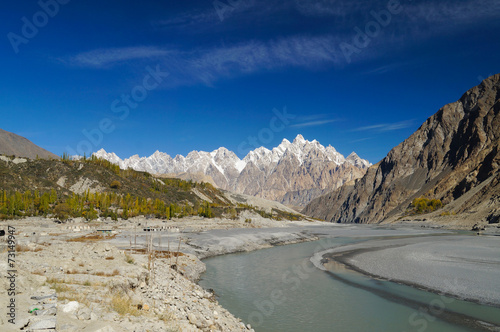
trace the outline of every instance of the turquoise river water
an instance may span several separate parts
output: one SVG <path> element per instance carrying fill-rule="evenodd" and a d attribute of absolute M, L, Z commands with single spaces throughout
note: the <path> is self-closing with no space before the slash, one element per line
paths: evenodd
<path fill-rule="evenodd" d="M 477 321 L 486 322 L 500 327 L 500 308 L 486 306 L 443 296 L 387 281 L 376 280 L 346 269 L 337 264 L 328 264 L 328 271 L 319 270 L 309 260 L 318 249 L 318 242 L 308 242 L 265 249 L 247 253 L 240 253 L 215 257 L 204 260 L 207 270 L 200 281 L 200 285 L 214 290 L 220 304 L 259 332 L 296 331 L 377 331 L 392 332 L 417 331 L 421 332 L 476 331 L 488 330 L 478 327 Z M 358 241 L 351 238 L 337 238 L 330 241 L 334 246 Z"/>

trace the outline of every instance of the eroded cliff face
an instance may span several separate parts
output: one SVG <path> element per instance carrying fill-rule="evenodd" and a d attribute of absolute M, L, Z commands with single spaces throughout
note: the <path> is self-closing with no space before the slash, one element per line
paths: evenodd
<path fill-rule="evenodd" d="M 302 212 L 308 215 L 334 222 L 353 223 L 375 223 L 402 215 L 414 198 L 422 196 L 439 199 L 454 213 L 475 212 L 481 208 L 488 214 L 494 214 L 500 205 L 499 145 L 500 131 L 500 73 L 487 79 L 464 94 L 460 100 L 445 106 L 427 120 L 414 134 L 390 151 L 383 160 L 369 168 L 364 176 L 356 181 L 354 185 L 348 185 L 315 199 L 308 204 Z"/>
<path fill-rule="evenodd" d="M 358 167 L 348 162 L 341 164 L 326 160 L 320 160 L 309 155 L 307 160 L 301 163 L 293 154 L 285 154 L 277 164 L 270 167 L 264 172 L 252 168 L 246 169 L 241 173 L 237 181 L 238 186 L 233 189 L 234 191 L 277 201 L 290 206 L 303 207 L 313 199 L 333 188 L 338 188 L 348 182 L 363 176 L 367 168 Z"/>

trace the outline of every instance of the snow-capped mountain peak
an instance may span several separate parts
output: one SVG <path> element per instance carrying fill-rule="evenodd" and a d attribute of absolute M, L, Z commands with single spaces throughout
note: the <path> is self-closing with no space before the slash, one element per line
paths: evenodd
<path fill-rule="evenodd" d="M 94 153 L 97 157 L 102 158 L 119 165 L 123 169 L 131 168 L 140 171 L 162 174 L 195 173 L 202 173 L 211 177 L 219 187 L 233 191 L 251 194 L 256 194 L 255 190 L 263 192 L 263 197 L 271 198 L 277 195 L 272 188 L 282 186 L 286 187 L 298 181 L 308 186 L 315 182 L 322 188 L 334 180 L 324 180 L 329 177 L 336 178 L 334 174 L 339 166 L 354 167 L 361 173 L 371 164 L 353 152 L 346 158 L 330 145 L 325 147 L 316 140 L 308 141 L 301 135 L 297 135 L 292 142 L 284 138 L 277 147 L 270 150 L 265 147 L 261 147 L 249 152 L 242 160 L 233 152 L 224 147 L 208 152 L 195 150 L 188 153 L 187 156 L 177 155 L 173 158 L 168 154 L 157 150 L 150 157 L 142 157 L 135 155 L 122 160 L 114 153 L 109 153 L 102 149 Z M 305 174 L 314 169 L 327 173 L 323 175 Z M 296 176 L 311 176 L 310 180 L 295 179 Z M 267 178 L 269 182 L 270 188 L 265 190 Z M 275 172 L 280 172 L 278 178 L 273 178 Z M 340 180 L 334 183 L 344 183 Z M 306 197 L 312 197 L 308 193 Z M 315 176 L 319 176 L 316 180 Z"/>
<path fill-rule="evenodd" d="M 303 144 L 307 142 L 301 134 L 300 134 L 298 135 L 297 135 L 293 142 L 293 144 Z"/>
<path fill-rule="evenodd" d="M 372 164 L 368 162 L 368 161 L 361 158 L 353 151 L 346 159 L 346 161 L 359 168 L 367 168 L 371 166 Z"/>
<path fill-rule="evenodd" d="M 325 147 L 316 140 L 308 141 L 300 134 L 291 142 L 285 138 L 279 145 L 271 150 L 261 147 L 249 152 L 242 160 L 233 152 L 224 147 L 219 148 L 210 152 L 192 150 L 187 156 L 177 155 L 173 158 L 169 155 L 158 150 L 148 157 L 141 157 L 134 155 L 127 159 L 121 159 L 114 153 L 109 153 L 102 149 L 94 153 L 97 157 L 105 159 L 117 164 L 122 168 L 132 168 L 136 170 L 158 173 L 201 172 L 206 173 L 210 170 L 217 169 L 223 176 L 227 173 L 241 173 L 250 162 L 260 169 L 267 169 L 270 165 L 279 163 L 282 159 L 292 155 L 302 164 L 306 161 L 312 162 L 312 158 L 320 160 L 328 160 L 340 165 L 347 162 L 357 167 L 366 168 L 371 165 L 368 161 L 361 159 L 354 151 L 346 158 L 330 145 Z"/>
<path fill-rule="evenodd" d="M 308 141 L 301 135 L 297 135 L 292 142 L 284 138 L 277 147 L 270 149 L 261 146 L 251 151 L 241 160 L 237 155 L 223 146 L 210 152 L 193 150 L 187 156 L 177 155 L 173 158 L 166 153 L 157 150 L 150 157 L 142 157 L 135 155 L 122 160 L 114 153 L 109 153 L 102 149 L 96 152 L 96 156 L 117 164 L 123 169 L 131 168 L 140 171 L 161 174 L 177 174 L 181 173 L 202 174 L 210 176 L 218 186 L 224 189 L 271 199 L 281 200 L 285 203 L 301 205 L 325 191 L 334 189 L 346 182 L 363 175 L 365 171 L 371 164 L 353 152 L 346 158 L 330 145 L 325 147 L 316 140 Z M 288 192 L 293 192 L 293 199 L 285 197 Z"/>

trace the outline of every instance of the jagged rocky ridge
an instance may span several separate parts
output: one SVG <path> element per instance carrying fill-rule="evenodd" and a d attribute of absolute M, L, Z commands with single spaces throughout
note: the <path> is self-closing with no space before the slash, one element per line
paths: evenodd
<path fill-rule="evenodd" d="M 302 135 L 298 135 L 293 142 L 284 139 L 280 145 L 270 150 L 264 147 L 251 151 L 241 160 L 234 152 L 222 147 L 211 152 L 197 151 L 190 152 L 186 157 L 178 155 L 174 158 L 165 153 L 157 151 L 149 157 L 140 157 L 136 155 L 122 161 L 115 153 L 108 153 L 102 149 L 94 154 L 117 164 L 124 169 L 128 168 L 158 174 L 202 174 L 210 176 L 218 187 L 222 189 L 278 201 L 293 206 L 304 206 L 312 199 L 328 191 L 339 187 L 346 183 L 362 176 L 371 164 L 357 156 L 354 152 L 346 158 L 331 146 L 325 147 L 315 140 L 311 141 L 305 140 Z"/>
<path fill-rule="evenodd" d="M 369 168 L 365 175 L 354 184 L 346 186 L 311 201 L 303 211 L 305 214 L 333 222 L 352 223 L 374 223 L 398 218 L 404 214 L 413 199 L 422 196 L 441 199 L 445 206 L 442 210 L 436 212 L 435 216 L 448 213 L 465 216 L 469 220 L 497 220 L 500 213 L 500 158 L 499 149 L 500 127 L 500 73 L 487 79 L 464 94 L 458 101 L 445 106 L 427 120 L 414 134 L 390 151 L 383 160 Z"/>

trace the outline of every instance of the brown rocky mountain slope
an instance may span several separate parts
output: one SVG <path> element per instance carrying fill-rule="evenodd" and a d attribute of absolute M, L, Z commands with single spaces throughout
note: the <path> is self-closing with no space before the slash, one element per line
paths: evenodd
<path fill-rule="evenodd" d="M 348 185 L 314 200 L 303 210 L 305 214 L 333 222 L 352 223 L 375 223 L 397 219 L 406 214 L 413 199 L 422 196 L 431 199 L 440 199 L 445 206 L 432 214 L 438 218 L 442 215 L 450 214 L 454 217 L 462 217 L 472 221 L 487 220 L 497 223 L 500 212 L 500 154 L 499 150 L 500 136 L 500 73 L 485 80 L 478 86 L 465 93 L 458 101 L 445 106 L 427 120 L 414 134 L 390 151 L 383 160 L 369 168 L 366 174 L 352 185 Z"/>
<path fill-rule="evenodd" d="M 37 158 L 48 159 L 58 159 L 58 156 L 36 145 L 27 139 L 23 137 L 7 131 L 0 129 L 0 154 L 7 155 L 14 155 L 18 157 L 23 157 L 33 159 Z"/>

